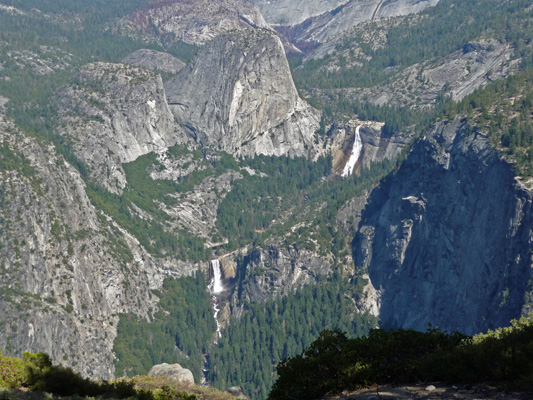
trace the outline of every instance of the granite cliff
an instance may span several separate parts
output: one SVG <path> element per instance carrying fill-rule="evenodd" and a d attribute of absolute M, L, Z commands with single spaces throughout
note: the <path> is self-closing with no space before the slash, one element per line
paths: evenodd
<path fill-rule="evenodd" d="M 265 0 L 250 0 L 258 6 L 267 22 L 272 25 L 295 25 L 301 23 L 310 18 L 317 16 L 335 9 L 345 4 L 350 0 L 330 0 L 326 1 L 322 0 L 275 0 L 271 1 Z"/>
<path fill-rule="evenodd" d="M 92 178 L 113 192 L 121 192 L 127 181 L 121 164 L 133 161 L 142 155 L 156 151 L 164 151 L 167 147 L 179 144 L 186 144 L 188 140 L 185 134 L 176 123 L 167 105 L 167 101 L 161 77 L 147 69 L 124 64 L 94 63 L 83 66 L 72 84 L 63 89 L 56 97 L 62 122 L 60 133 L 73 143 L 73 149 L 78 158 L 90 167 Z"/>
<path fill-rule="evenodd" d="M 520 62 L 512 56 L 514 50 L 511 44 L 492 39 L 479 39 L 468 43 L 460 50 L 452 53 L 444 57 L 415 64 L 394 74 L 384 83 L 368 88 L 315 89 L 310 92 L 315 96 L 319 96 L 330 101 L 335 101 L 342 97 L 380 106 L 406 106 L 427 109 L 434 106 L 439 98 L 447 97 L 455 101 L 459 101 L 469 94 L 493 81 L 504 78 L 519 69 Z M 350 49 L 335 53 L 329 62 L 321 69 L 325 72 L 339 70 L 340 58 L 345 57 L 350 60 Z M 319 58 L 324 55 L 327 45 L 310 54 L 309 58 Z M 376 43 L 379 41 L 372 39 L 368 42 Z"/>
<path fill-rule="evenodd" d="M 156 39 L 167 45 L 177 41 L 198 45 L 203 45 L 217 36 L 235 30 L 254 28 L 271 29 L 264 19 L 259 10 L 253 3 L 243 0 L 225 0 L 221 1 L 197 0 L 172 0 L 163 1 L 139 10 L 133 13 L 121 21 L 122 25 L 130 26 L 148 36 Z"/>
<path fill-rule="evenodd" d="M 355 67 L 365 64 L 376 49 L 385 49 L 390 28 L 404 23 L 408 37 L 415 34 L 424 14 L 401 19 L 388 17 L 418 12 L 436 4 L 438 0 L 264 1 L 210 1 L 170 0 L 133 10 L 111 10 L 108 22 L 89 32 L 102 10 L 94 10 L 80 37 L 77 23 L 57 15 L 0 6 L 0 20 L 14 23 L 0 28 L 5 43 L 0 43 L 0 347 L 9 355 L 27 350 L 49 352 L 54 362 L 72 367 L 86 376 L 109 379 L 114 375 L 113 346 L 120 317 L 154 322 L 164 278 L 188 275 L 201 268 L 214 281 L 214 265 L 220 265 L 225 290 L 210 293 L 221 326 L 251 310 L 251 304 L 291 294 L 304 285 L 324 284 L 331 276 L 344 277 L 351 290 L 339 292 L 339 298 L 348 299 L 353 320 L 364 310 L 381 317 L 382 326 L 426 329 L 428 323 L 472 333 L 501 325 L 532 309 L 531 264 L 531 189 L 517 178 L 512 164 L 498 154 L 499 136 L 491 137 L 462 121 L 440 122 L 419 138 L 399 170 L 380 181 L 396 164 L 395 159 L 423 127 L 416 115 L 383 130 L 384 121 L 393 122 L 417 108 L 429 112 L 438 99 L 459 100 L 479 87 L 515 72 L 522 64 L 515 50 L 530 56 L 525 38 L 519 45 L 485 34 L 468 38 L 437 58 L 418 57 L 409 65 L 385 66 L 383 78 L 365 86 Z M 301 63 L 315 64 L 319 78 L 332 79 L 322 90 L 297 83 L 310 103 L 324 109 L 324 116 L 300 97 L 293 80 L 282 41 L 259 14 L 258 5 L 273 24 L 293 40 L 322 46 Z M 487 106 L 483 118 L 520 115 L 520 123 L 531 118 L 531 98 L 520 92 L 511 112 Z M 29 44 L 26 37 L 4 27 L 32 27 L 16 16 L 43 22 L 34 37 L 47 37 L 58 48 Z M 273 377 L 269 358 L 255 359 L 260 350 L 244 358 L 265 376 Z M 145 47 L 190 55 L 199 49 L 180 42 L 203 46 L 187 65 L 172 55 Z M 353 88 L 334 81 L 336 72 L 351 74 Z M 352 154 L 355 174 L 342 174 Z M 533 154 L 523 145 L 518 151 L 533 160 Z M 196 354 L 207 367 L 209 354 Z M 387 159 L 372 171 L 364 169 Z M 252 346 L 270 345 L 257 340 Z"/>
<path fill-rule="evenodd" d="M 300 250 L 293 248 L 285 249 L 279 246 L 272 245 L 268 247 L 259 247 L 252 250 L 243 258 L 237 276 L 239 287 L 233 294 L 231 301 L 233 308 L 233 313 L 238 315 L 242 313 L 242 305 L 246 302 L 254 303 L 264 302 L 273 297 L 287 295 L 303 285 L 316 284 L 321 275 L 327 275 L 331 270 L 331 264 L 332 260 L 325 257 L 320 257 L 317 253 L 304 249 Z"/>
<path fill-rule="evenodd" d="M 179 59 L 167 53 L 148 49 L 140 49 L 123 58 L 122 63 L 145 68 L 156 71 L 160 71 L 164 73 L 176 74 L 185 67 L 185 63 Z"/>
<path fill-rule="evenodd" d="M 319 44 L 323 44 L 328 42 L 358 25 L 367 21 L 371 21 L 405 15 L 418 13 L 429 7 L 435 6 L 439 0 L 352 0 L 348 2 L 317 16 L 313 16 L 301 23 L 296 25 L 292 25 L 284 30 L 295 44 L 309 42 Z"/>
<path fill-rule="evenodd" d="M 417 143 L 399 170 L 387 178 L 370 196 L 369 201 L 361 216 L 362 221 L 353 243 L 355 265 L 368 271 L 373 287 L 381 294 L 376 303 L 380 310 L 381 327 L 390 328 L 404 327 L 425 330 L 430 323 L 448 331 L 455 330 L 470 334 L 507 324 L 509 320 L 528 310 L 531 294 L 532 262 L 530 251 L 532 237 L 532 192 L 515 177 L 512 165 L 501 158 L 491 146 L 487 137 L 478 128 L 469 126 L 466 121 L 457 121 L 438 123 Z"/>
<path fill-rule="evenodd" d="M 279 156 L 283 155 L 317 157 L 320 151 L 315 133 L 319 125 L 319 113 L 298 97 L 298 93 L 294 85 L 282 44 L 279 38 L 271 32 L 262 30 L 247 30 L 218 37 L 202 49 L 186 68 L 165 85 L 169 104 L 174 115 L 196 142 L 204 146 L 225 151 L 240 156 L 259 154 Z"/>
<path fill-rule="evenodd" d="M 333 124 L 329 127 L 332 133 L 330 139 L 326 141 L 327 150 L 332 154 L 332 166 L 333 170 L 336 174 L 341 175 L 346 165 L 349 161 L 354 148 L 354 144 L 359 147 L 359 156 L 354 160 L 355 164 L 352 172 L 359 173 L 365 168 L 370 168 L 374 164 L 379 163 L 385 160 L 393 160 L 397 158 L 404 147 L 406 147 L 413 138 L 412 134 L 399 133 L 397 134 L 387 134 L 383 132 L 383 123 L 372 121 L 349 120 L 343 123 L 341 122 Z M 359 143 L 355 144 L 357 133 L 359 136 Z"/>
<path fill-rule="evenodd" d="M 0 291 L 2 295 L 0 301 L 0 347 L 11 353 L 19 354 L 23 351 L 46 351 L 55 362 L 73 367 L 84 375 L 109 379 L 114 376 L 112 351 L 118 320 L 118 313 L 131 311 L 146 316 L 148 309 L 157 305 L 157 298 L 150 293 L 150 289 L 159 287 L 169 270 L 178 275 L 190 273 L 187 268 L 165 260 L 154 260 L 133 237 L 92 206 L 86 194 L 86 187 L 77 170 L 49 145 L 42 146 L 36 139 L 19 131 L 11 121 L 1 116 L 0 127 L 0 144 L 3 156 L 0 177 L 0 229 L 2 233 L 0 237 Z"/>

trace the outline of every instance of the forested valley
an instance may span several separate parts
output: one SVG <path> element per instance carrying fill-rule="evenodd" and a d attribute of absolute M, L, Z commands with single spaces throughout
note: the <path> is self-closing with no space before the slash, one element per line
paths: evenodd
<path fill-rule="evenodd" d="M 489 154 L 510 165 L 517 187 L 527 193 L 533 173 L 533 10 L 528 0 L 444 0 L 420 13 L 367 22 L 338 36 L 326 55 L 289 53 L 288 64 L 299 97 L 293 112 L 272 130 L 297 117 L 304 103 L 313 107 L 302 120 L 317 128 L 312 142 L 302 145 L 308 156 L 261 154 L 238 156 L 215 146 L 201 146 L 200 133 L 171 113 L 183 105 L 166 103 L 167 83 L 184 74 L 204 44 L 183 42 L 178 33 L 165 32 L 153 16 L 158 8 L 187 2 L 72 0 L 0 0 L 0 304 L 6 309 L 0 313 L 0 368 L 0 388 L 46 387 L 64 373 L 72 381 L 73 395 L 135 397 L 141 400 L 174 400 L 218 397 L 198 391 L 191 397 L 180 388 L 142 380 L 154 364 L 178 363 L 192 372 L 195 382 L 222 390 L 239 385 L 250 399 L 312 398 L 389 381 L 398 371 L 409 370 L 397 381 L 430 380 L 481 382 L 487 380 L 529 389 L 524 375 L 511 376 L 519 360 L 529 364 L 531 323 L 520 319 L 513 327 L 473 337 L 431 329 L 424 333 L 407 330 L 380 331 L 380 286 L 373 287 L 372 248 L 354 249 L 356 234 L 370 244 L 378 228 L 368 225 L 369 203 L 392 204 L 376 197 L 374 190 L 395 179 L 416 146 L 422 147 L 433 127 L 460 123 L 469 136 L 489 141 Z M 477 87 L 456 98 L 450 82 L 427 95 L 402 87 L 402 95 L 412 96 L 411 104 L 381 104 L 370 95 L 356 96 L 359 91 L 408 85 L 409 68 L 420 68 L 416 85 L 429 89 L 431 76 L 423 72 L 445 67 L 473 52 L 482 63 L 492 43 L 500 44 L 511 52 L 494 78 L 491 71 L 482 74 Z M 426 214 L 391 224 L 387 249 L 396 249 L 389 261 L 391 278 L 409 267 L 401 263 L 416 251 L 408 246 L 415 224 L 431 219 Z M 184 64 L 181 75 L 123 63 L 124 57 L 140 49 L 164 53 Z M 103 147 L 87 149 L 87 155 L 111 163 L 106 176 L 121 183 L 113 188 L 83 156 L 84 129 L 100 138 Z M 513 295 L 511 283 L 497 293 L 502 311 L 520 296 L 522 312 L 533 311 L 533 282 L 526 279 L 526 292 Z M 430 209 L 424 193 L 412 192 L 394 212 Z M 117 377 L 126 381 L 95 387 L 86 381 L 96 364 L 103 381 Z M 343 168 L 360 140 L 360 158 L 352 175 L 340 176 Z M 119 151 L 124 125 L 142 139 Z M 224 292 L 213 293 L 214 260 L 220 263 Z M 137 28 L 130 15 L 145 11 L 151 35 Z M 431 235 L 442 238 L 444 247 L 453 249 L 454 233 L 443 229 Z M 486 370 L 484 351 L 503 365 L 498 374 Z M 175 125 L 175 138 L 164 137 L 161 121 L 167 118 Z M 227 133 L 233 129 L 239 102 L 231 100 Z M 101 65 L 117 65 L 117 73 L 110 78 L 99 75 Z M 229 91 L 235 96 L 254 84 L 240 82 Z M 478 372 L 464 376 L 470 356 Z M 42 350 L 47 341 L 54 365 L 61 364 L 59 372 Z M 87 79 L 86 65 L 96 66 L 93 80 Z M 507 249 L 516 266 L 525 260 Z M 438 275 L 425 264 L 429 282 Z M 286 146 L 291 128 L 284 138 L 272 140 Z M 507 238 L 519 231 L 511 222 Z M 257 27 L 261 34 L 274 35 L 275 31 Z M 460 73 L 472 75 L 468 61 Z M 254 44 L 251 35 L 242 39 L 246 46 Z M 64 105 L 79 93 L 79 103 Z M 438 371 L 443 365 L 455 364 L 457 368 Z M 236 35 L 242 27 L 237 23 L 230 33 Z M 521 237 L 516 247 L 530 246 Z M 518 210 L 515 219 L 530 215 Z M 454 271 L 463 267 L 453 258 Z M 382 355 L 392 351 L 395 361 Z"/>

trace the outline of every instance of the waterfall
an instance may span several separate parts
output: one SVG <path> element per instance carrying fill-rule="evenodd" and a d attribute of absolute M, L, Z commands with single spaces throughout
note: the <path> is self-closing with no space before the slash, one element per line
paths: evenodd
<path fill-rule="evenodd" d="M 213 295 L 212 297 L 214 314 L 214 318 L 216 322 L 217 326 L 216 337 L 217 339 L 221 337 L 221 326 L 218 320 L 218 316 L 220 309 L 217 303 L 217 299 L 216 295 L 224 291 L 224 288 L 222 282 L 222 274 L 220 262 L 218 259 L 212 259 L 210 263 L 212 270 L 212 278 L 208 286 L 209 289 Z M 217 341 L 215 338 L 215 343 Z"/>
<path fill-rule="evenodd" d="M 356 129 L 355 135 L 354 142 L 351 154 L 349 159 L 345 166 L 341 176 L 344 177 L 350 176 L 353 172 L 355 165 L 359 158 L 363 147 L 361 138 L 360 134 L 360 130 L 361 124 Z"/>
<path fill-rule="evenodd" d="M 222 276 L 220 262 L 218 259 L 215 259 L 211 261 L 211 265 L 213 273 L 213 276 L 211 286 L 211 290 L 213 294 L 217 294 L 223 291 L 224 289 L 222 282 Z"/>

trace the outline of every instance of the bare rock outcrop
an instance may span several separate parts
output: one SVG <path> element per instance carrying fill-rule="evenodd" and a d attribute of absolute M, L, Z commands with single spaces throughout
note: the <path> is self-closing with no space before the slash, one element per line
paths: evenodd
<path fill-rule="evenodd" d="M 173 364 L 161 363 L 163 364 L 154 365 L 148 373 L 148 376 L 156 377 L 165 377 L 171 380 L 174 380 L 181 383 L 194 384 L 194 377 L 192 373 L 189 369 L 184 368 L 178 363 Z"/>
<path fill-rule="evenodd" d="M 240 386 L 233 386 L 229 388 L 225 391 L 233 395 L 235 398 L 243 400 L 248 400 L 248 398 L 244 393 L 244 391 L 242 387 Z"/>
<path fill-rule="evenodd" d="M 439 123 L 427 132 L 426 136 L 417 143 L 400 169 L 373 191 L 361 217 L 362 223 L 353 243 L 355 267 L 367 269 L 372 283 L 379 295 L 381 327 L 390 328 L 402 327 L 425 330 L 430 323 L 448 331 L 457 330 L 470 334 L 507 325 L 512 318 L 517 318 L 530 305 L 525 302 L 531 296 L 532 262 L 530 248 L 533 235 L 533 194 L 515 179 L 512 165 L 502 159 L 490 145 L 488 136 L 463 121 Z"/>
<path fill-rule="evenodd" d="M 202 46 L 217 36 L 236 30 L 251 28 L 271 29 L 265 21 L 258 8 L 253 3 L 243 0 L 219 0 L 215 1 L 205 0 L 171 0 L 158 2 L 154 5 L 135 12 L 123 21 L 132 25 L 146 34 L 157 38 L 166 44 L 179 41 Z"/>
<path fill-rule="evenodd" d="M 301 23 L 310 18 L 321 15 L 347 3 L 350 0 L 262 0 L 250 0 L 258 6 L 267 22 L 273 25 L 295 25 Z"/>
<path fill-rule="evenodd" d="M 325 43 L 345 32 L 357 25 L 367 21 L 418 13 L 429 7 L 435 6 L 440 0 L 351 0 L 347 4 L 340 6 L 334 10 L 330 11 L 318 16 L 310 18 L 299 25 L 294 26 L 292 35 L 294 42 L 308 42 Z"/>
<path fill-rule="evenodd" d="M 309 156 L 316 157 L 320 147 L 315 133 L 319 125 L 319 113 L 300 99 L 294 85 L 280 39 L 270 32 L 261 30 L 247 30 L 219 37 L 203 48 L 185 69 L 173 79 L 165 84 L 166 91 L 171 110 L 190 135 L 200 144 L 241 156 L 258 154 L 271 155 Z"/>
<path fill-rule="evenodd" d="M 337 175 L 341 175 L 347 162 L 349 160 L 354 143 L 358 126 L 359 127 L 360 143 L 360 154 L 354 167 L 353 172 L 358 173 L 365 168 L 369 168 L 372 164 L 395 159 L 406 145 L 412 140 L 412 136 L 408 134 L 387 134 L 383 132 L 383 123 L 372 121 L 349 120 L 348 122 L 335 124 L 329 128 L 333 131 L 331 137 L 326 143 L 326 148 L 333 156 L 332 164 L 333 170 Z"/>
<path fill-rule="evenodd" d="M 454 101 L 459 101 L 476 90 L 485 86 L 491 82 L 508 76 L 519 68 L 520 61 L 512 57 L 514 50 L 510 44 L 491 39 L 482 39 L 467 43 L 462 50 L 456 51 L 438 60 L 434 59 L 413 65 L 398 73 L 385 84 L 369 88 L 350 88 L 334 90 L 314 91 L 315 95 L 321 94 L 333 98 L 340 95 L 352 99 L 377 105 L 402 106 L 410 106 L 420 108 L 432 107 L 439 97 L 445 96 L 449 97 Z"/>
<path fill-rule="evenodd" d="M 206 178 L 191 191 L 185 194 L 181 197 L 176 194 L 175 197 L 180 197 L 179 202 L 173 206 L 160 205 L 162 209 L 170 216 L 169 223 L 172 227 L 185 230 L 197 236 L 210 240 L 212 235 L 216 230 L 217 213 L 218 205 L 232 188 L 232 182 L 242 178 L 241 174 L 235 171 L 229 171 L 219 176 Z"/>
<path fill-rule="evenodd" d="M 237 280 L 240 286 L 239 291 L 234 293 L 231 300 L 234 313 L 238 314 L 242 311 L 238 305 L 246 301 L 253 303 L 266 301 L 271 298 L 278 296 L 284 296 L 292 292 L 299 287 L 310 284 L 316 283 L 321 275 L 325 275 L 331 271 L 332 260 L 320 256 L 310 250 L 291 248 L 287 249 L 276 245 L 272 245 L 266 248 L 260 247 L 251 250 L 249 254 L 242 260 L 237 275 Z"/>
<path fill-rule="evenodd" d="M 114 377 L 113 357 L 112 352 L 119 313 L 130 312 L 143 316 L 158 303 L 150 291 L 160 287 L 165 275 L 190 273 L 191 269 L 161 260 L 155 261 L 134 238 L 95 209 L 86 195 L 86 187 L 78 171 L 55 151 L 55 147 L 18 131 L 14 124 L 0 117 L 0 147 L 3 163 L 0 172 L 0 248 L 0 322 L 0 347 L 8 354 L 19 354 L 23 351 L 43 351 L 50 355 L 54 363 L 72 367 L 83 375 L 109 380 Z"/>
<path fill-rule="evenodd" d="M 122 61 L 124 64 L 128 64 L 139 67 L 143 67 L 151 70 L 164 72 L 174 74 L 176 74 L 184 68 L 186 64 L 177 58 L 167 53 L 148 49 L 140 49 L 126 56 Z"/>
<path fill-rule="evenodd" d="M 72 146 L 78 158 L 90 167 L 92 177 L 112 192 L 120 192 L 126 184 L 126 178 L 121 164 L 133 161 L 139 156 L 156 151 L 161 151 L 170 146 L 187 143 L 187 137 L 176 123 L 168 107 L 161 77 L 146 69 L 122 64 L 100 63 L 93 63 L 82 68 L 75 82 L 56 96 L 60 109 L 62 124 L 61 134 L 72 142 Z"/>

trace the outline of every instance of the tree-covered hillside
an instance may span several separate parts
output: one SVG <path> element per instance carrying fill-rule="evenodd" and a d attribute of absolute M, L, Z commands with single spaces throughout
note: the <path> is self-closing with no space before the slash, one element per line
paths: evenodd
<path fill-rule="evenodd" d="M 517 174 L 526 178 L 533 176 L 533 67 L 527 66 L 521 71 L 505 80 L 497 81 L 483 89 L 468 96 L 459 103 L 451 103 L 447 105 L 439 117 L 449 120 L 459 117 L 466 117 L 471 124 L 490 136 L 491 141 L 496 149 L 500 150 L 504 156 L 515 163 Z"/>
<path fill-rule="evenodd" d="M 217 345 L 212 348 L 209 355 L 209 379 L 217 387 L 227 387 L 242 384 L 247 394 L 253 398 L 266 398 L 272 384 L 276 379 L 276 366 L 282 359 L 296 355 L 307 346 L 325 329 L 339 329 L 350 332 L 350 336 L 363 336 L 377 323 L 375 317 L 364 313 L 360 313 L 354 303 L 354 299 L 361 295 L 365 281 L 361 278 L 350 280 L 343 278 L 338 270 L 331 278 L 315 286 L 308 286 L 286 297 L 269 300 L 264 304 L 249 304 L 246 313 L 239 319 L 232 319 Z"/>
<path fill-rule="evenodd" d="M 327 89 L 352 87 L 359 88 L 374 86 L 390 78 L 396 73 L 414 64 L 430 59 L 437 60 L 455 51 L 464 49 L 473 40 L 489 37 L 505 42 L 510 42 L 516 48 L 516 57 L 521 58 L 526 63 L 533 63 L 530 43 L 533 38 L 533 28 L 531 21 L 533 13 L 527 0 L 515 0 L 508 2 L 496 0 L 442 0 L 434 7 L 416 15 L 397 18 L 388 26 L 383 27 L 378 24 L 370 24 L 364 27 L 371 32 L 360 32 L 356 34 L 347 34 L 345 39 L 336 45 L 336 51 L 322 58 L 293 61 L 293 71 L 295 82 L 300 89 L 320 88 Z M 379 32 L 385 28 L 385 40 L 371 34 L 372 30 Z M 334 68 L 327 68 L 333 60 L 337 63 Z M 343 55 L 337 60 L 339 53 Z"/>

